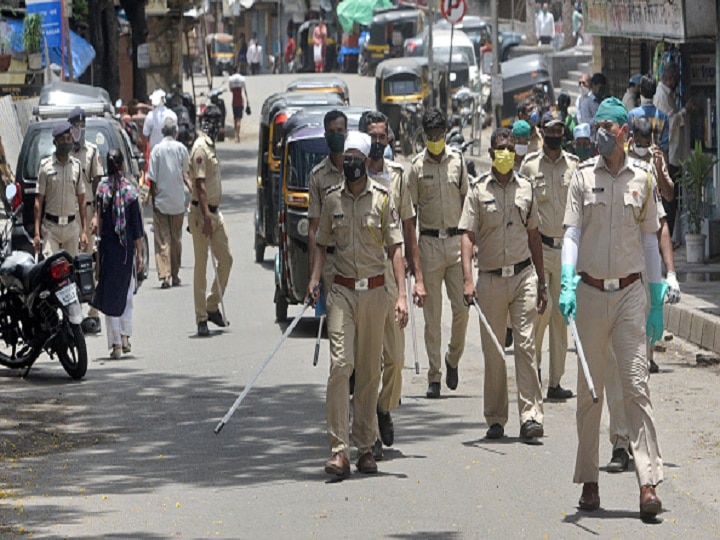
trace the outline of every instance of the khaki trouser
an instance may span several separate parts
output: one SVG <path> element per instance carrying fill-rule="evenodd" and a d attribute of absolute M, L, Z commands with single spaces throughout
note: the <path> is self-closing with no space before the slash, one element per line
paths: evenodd
<path fill-rule="evenodd" d="M 567 351 L 567 334 L 568 330 L 563 317 L 559 310 L 558 303 L 560 293 L 561 271 L 561 250 L 543 245 L 543 256 L 545 276 L 545 281 L 548 286 L 548 297 L 549 301 L 546 310 L 542 315 L 538 315 L 535 333 L 535 355 L 538 368 L 542 365 L 542 347 L 545 331 L 549 323 L 550 327 L 549 346 L 550 354 L 549 387 L 555 387 L 559 385 L 565 370 L 565 363 Z"/>
<path fill-rule="evenodd" d="M 447 361 L 451 367 L 457 367 L 464 350 L 469 313 L 463 299 L 463 278 L 460 251 L 460 242 L 461 236 L 457 235 L 446 239 L 441 239 L 421 234 L 419 241 L 419 251 L 425 287 L 427 294 L 423 308 L 425 323 L 424 337 L 429 364 L 428 382 L 440 382 L 442 374 L 441 353 L 442 283 L 444 282 L 451 305 L 452 315 L 451 334 L 448 347 Z"/>
<path fill-rule="evenodd" d="M 162 281 L 169 278 L 178 278 L 181 262 L 182 244 L 181 237 L 182 227 L 184 220 L 184 213 L 172 215 L 164 214 L 156 209 L 153 212 L 155 256 L 159 280 Z"/>
<path fill-rule="evenodd" d="M 501 345 L 504 341 L 507 316 L 509 312 L 514 337 L 515 369 L 518 390 L 518 407 L 521 424 L 529 420 L 543 423 L 543 410 L 541 390 L 534 361 L 534 327 L 537 316 L 537 276 L 532 265 L 513 277 L 503 277 L 483 272 L 479 273 L 476 289 L 479 306 Z M 482 347 L 485 364 L 484 395 L 484 415 L 488 426 L 498 423 L 504 427 L 508 420 L 509 408 L 506 361 L 499 353 L 484 325 L 480 323 Z"/>
<path fill-rule="evenodd" d="M 385 318 L 382 357 L 382 386 L 378 400 L 378 408 L 385 412 L 391 411 L 398 407 L 402 388 L 402 370 L 404 366 L 404 350 L 405 346 L 404 333 L 400 328 L 395 318 L 395 307 L 398 297 L 398 292 L 391 260 L 388 258 L 385 275 L 385 287 L 388 294 L 388 310 Z M 413 301 L 408 298 L 408 302 Z"/>
<path fill-rule="evenodd" d="M 198 208 L 193 206 L 189 214 L 189 225 L 193 240 L 195 262 L 194 273 L 194 299 L 196 323 L 207 320 L 207 313 L 218 311 L 220 300 L 217 279 L 213 281 L 210 295 L 206 298 L 207 279 L 206 275 L 208 256 L 208 251 L 211 241 L 213 252 L 217 260 L 218 274 L 223 292 L 225 294 L 228 280 L 233 261 L 229 248 L 229 243 L 223 217 L 219 210 L 216 214 L 211 214 L 212 234 L 210 239 L 202 233 L 203 221 L 202 213 Z"/>
<path fill-rule="evenodd" d="M 61 225 L 43 218 L 41 226 L 41 233 L 44 240 L 43 255 L 47 257 L 61 250 L 65 250 L 74 258 L 77 254 L 79 249 L 80 231 L 80 224 L 78 219 L 75 219 L 66 225 Z"/>
<path fill-rule="evenodd" d="M 618 374 L 622 390 L 624 408 L 632 451 L 634 456 L 636 474 L 640 485 L 656 485 L 663 480 L 662 460 L 655 427 L 648 383 L 649 375 L 645 354 L 645 315 L 646 299 L 643 284 L 639 280 L 624 289 L 614 292 L 604 292 L 581 282 L 577 289 L 577 326 L 589 368 L 599 399 L 599 403 L 593 403 L 582 370 L 578 368 L 577 405 L 576 421 L 579 441 L 574 478 L 575 483 L 597 482 L 599 475 L 599 433 L 609 344 L 616 354 Z"/>
<path fill-rule="evenodd" d="M 95 248 L 95 233 L 92 232 L 92 220 L 94 216 L 95 208 L 94 204 L 86 204 L 86 229 L 85 229 L 88 242 L 86 248 L 81 252 L 88 254 L 93 255 Z M 97 309 L 91 306 L 88 308 L 88 317 L 97 317 L 98 313 Z M 95 272 L 92 273 L 95 287 L 97 283 Z"/>
<path fill-rule="evenodd" d="M 341 285 L 332 284 L 327 301 L 327 329 L 330 342 L 330 372 L 327 385 L 326 406 L 328 440 L 333 452 L 348 451 L 349 443 L 348 425 L 349 411 L 349 377 L 355 369 L 355 385 L 353 401 L 352 437 L 360 455 L 369 451 L 377 439 L 378 427 L 376 414 L 380 377 L 385 309 L 388 304 L 386 288 L 380 287 L 364 291 L 353 291 Z"/>

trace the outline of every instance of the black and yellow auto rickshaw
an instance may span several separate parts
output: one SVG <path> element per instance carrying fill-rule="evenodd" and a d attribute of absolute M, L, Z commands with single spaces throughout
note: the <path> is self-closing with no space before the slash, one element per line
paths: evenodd
<path fill-rule="evenodd" d="M 424 15 L 422 11 L 410 8 L 390 8 L 386 10 L 376 10 L 369 28 L 369 38 L 361 54 L 365 54 L 365 58 L 371 74 L 379 63 L 387 59 L 403 57 L 404 53 L 403 49 L 404 41 L 422 32 L 424 21 Z"/>
<path fill-rule="evenodd" d="M 205 41 L 210 72 L 216 76 L 222 76 L 223 70 L 233 74 L 235 62 L 235 53 L 233 36 L 228 34 L 220 33 L 208 34 Z"/>
<path fill-rule="evenodd" d="M 313 31 L 319 23 L 319 20 L 315 19 L 304 22 L 298 29 L 296 41 L 297 45 L 296 52 L 296 60 L 297 66 L 296 71 L 301 72 L 315 72 Z M 323 21 L 327 29 L 327 37 L 324 67 L 324 72 L 329 72 L 333 71 L 336 63 L 337 55 L 337 29 L 335 25 L 332 21 Z"/>
<path fill-rule="evenodd" d="M 335 92 L 341 96 L 345 104 L 349 105 L 350 101 L 349 89 L 347 83 L 339 77 L 333 76 L 326 76 L 316 77 L 307 76 L 296 79 L 290 82 L 286 88 L 286 92 Z"/>
<path fill-rule="evenodd" d="M 279 221 L 281 229 L 281 239 L 275 261 L 275 295 L 276 317 L 279 323 L 287 319 L 288 306 L 303 303 L 307 290 L 310 274 L 308 251 L 308 241 L 309 221 L 308 217 L 309 195 L 309 176 L 313 168 L 330 153 L 325 139 L 323 121 L 326 113 L 336 107 L 318 107 L 297 112 L 285 123 L 281 145 L 283 155 L 281 169 L 282 188 L 280 192 L 279 209 Z M 361 114 L 369 109 L 361 107 L 345 107 L 340 109 L 345 113 L 348 119 L 348 129 L 357 131 Z"/>
<path fill-rule="evenodd" d="M 545 59 L 539 53 L 512 59 L 500 64 L 503 83 L 503 104 L 500 118 L 496 118 L 498 125 L 507 126 L 511 125 L 516 116 L 516 108 L 519 101 L 533 96 L 533 88 L 540 83 L 546 88 L 545 93 L 552 103 L 554 102 L 552 82 Z"/>
<path fill-rule="evenodd" d="M 333 92 L 294 92 L 274 94 L 267 99 L 261 108 L 257 174 L 257 192 L 255 216 L 255 262 L 263 262 L 265 248 L 269 245 L 278 245 L 280 232 L 277 226 L 278 220 L 278 205 L 280 186 L 280 165 L 282 157 L 282 149 L 281 144 L 284 125 L 291 116 L 301 110 L 322 106 L 344 106 L 341 96 Z"/>

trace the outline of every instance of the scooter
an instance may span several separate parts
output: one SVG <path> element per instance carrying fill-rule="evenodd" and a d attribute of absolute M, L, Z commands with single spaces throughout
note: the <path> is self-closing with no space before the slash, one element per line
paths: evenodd
<path fill-rule="evenodd" d="M 220 142 L 224 141 L 225 135 L 226 109 L 224 100 L 222 96 L 224 89 L 219 88 L 215 89 L 211 89 L 207 96 L 206 102 L 201 106 L 199 120 L 201 122 L 206 107 L 211 104 L 215 105 L 220 109 L 222 117 L 220 129 L 217 136 L 217 141 Z"/>
<path fill-rule="evenodd" d="M 85 376 L 87 369 L 87 352 L 85 340 L 80 324 L 83 318 L 80 300 L 89 300 L 93 293 L 91 255 L 80 254 L 75 260 L 65 251 L 60 251 L 39 262 L 27 251 L 13 251 L 11 231 L 23 225 L 16 223 L 23 204 L 11 211 L 10 202 L 15 199 L 17 187 L 11 183 L 5 191 L 8 220 L 0 236 L 0 364 L 13 369 L 26 369 L 24 377 L 44 350 L 52 358 L 57 357 L 64 369 L 72 379 L 78 380 Z"/>

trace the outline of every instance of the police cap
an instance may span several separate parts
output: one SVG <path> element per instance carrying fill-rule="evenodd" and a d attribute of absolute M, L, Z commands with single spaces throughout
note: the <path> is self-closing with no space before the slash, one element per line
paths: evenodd
<path fill-rule="evenodd" d="M 67 121 L 63 121 L 56 125 L 52 133 L 54 139 L 66 133 L 70 132 L 72 125 Z"/>

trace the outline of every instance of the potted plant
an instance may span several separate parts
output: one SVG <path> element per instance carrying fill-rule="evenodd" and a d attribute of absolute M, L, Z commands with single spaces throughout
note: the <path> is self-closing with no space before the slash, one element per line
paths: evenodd
<path fill-rule="evenodd" d="M 0 72 L 7 72 L 11 64 L 12 58 L 10 43 L 10 39 L 6 36 L 0 42 Z"/>
<path fill-rule="evenodd" d="M 42 69 L 42 58 L 41 49 L 43 32 L 42 27 L 42 16 L 38 13 L 34 13 L 25 16 L 23 24 L 23 44 L 28 57 L 28 68 L 31 70 L 37 70 Z"/>
<path fill-rule="evenodd" d="M 712 178 L 712 172 L 717 160 L 714 156 L 703 152 L 701 141 L 696 140 L 694 150 L 687 159 L 681 162 L 682 175 L 679 181 L 684 191 L 684 198 L 688 219 L 688 232 L 685 236 L 687 263 L 704 263 L 705 249 L 705 235 L 701 234 L 701 230 L 703 215 L 703 190 L 707 181 Z"/>

